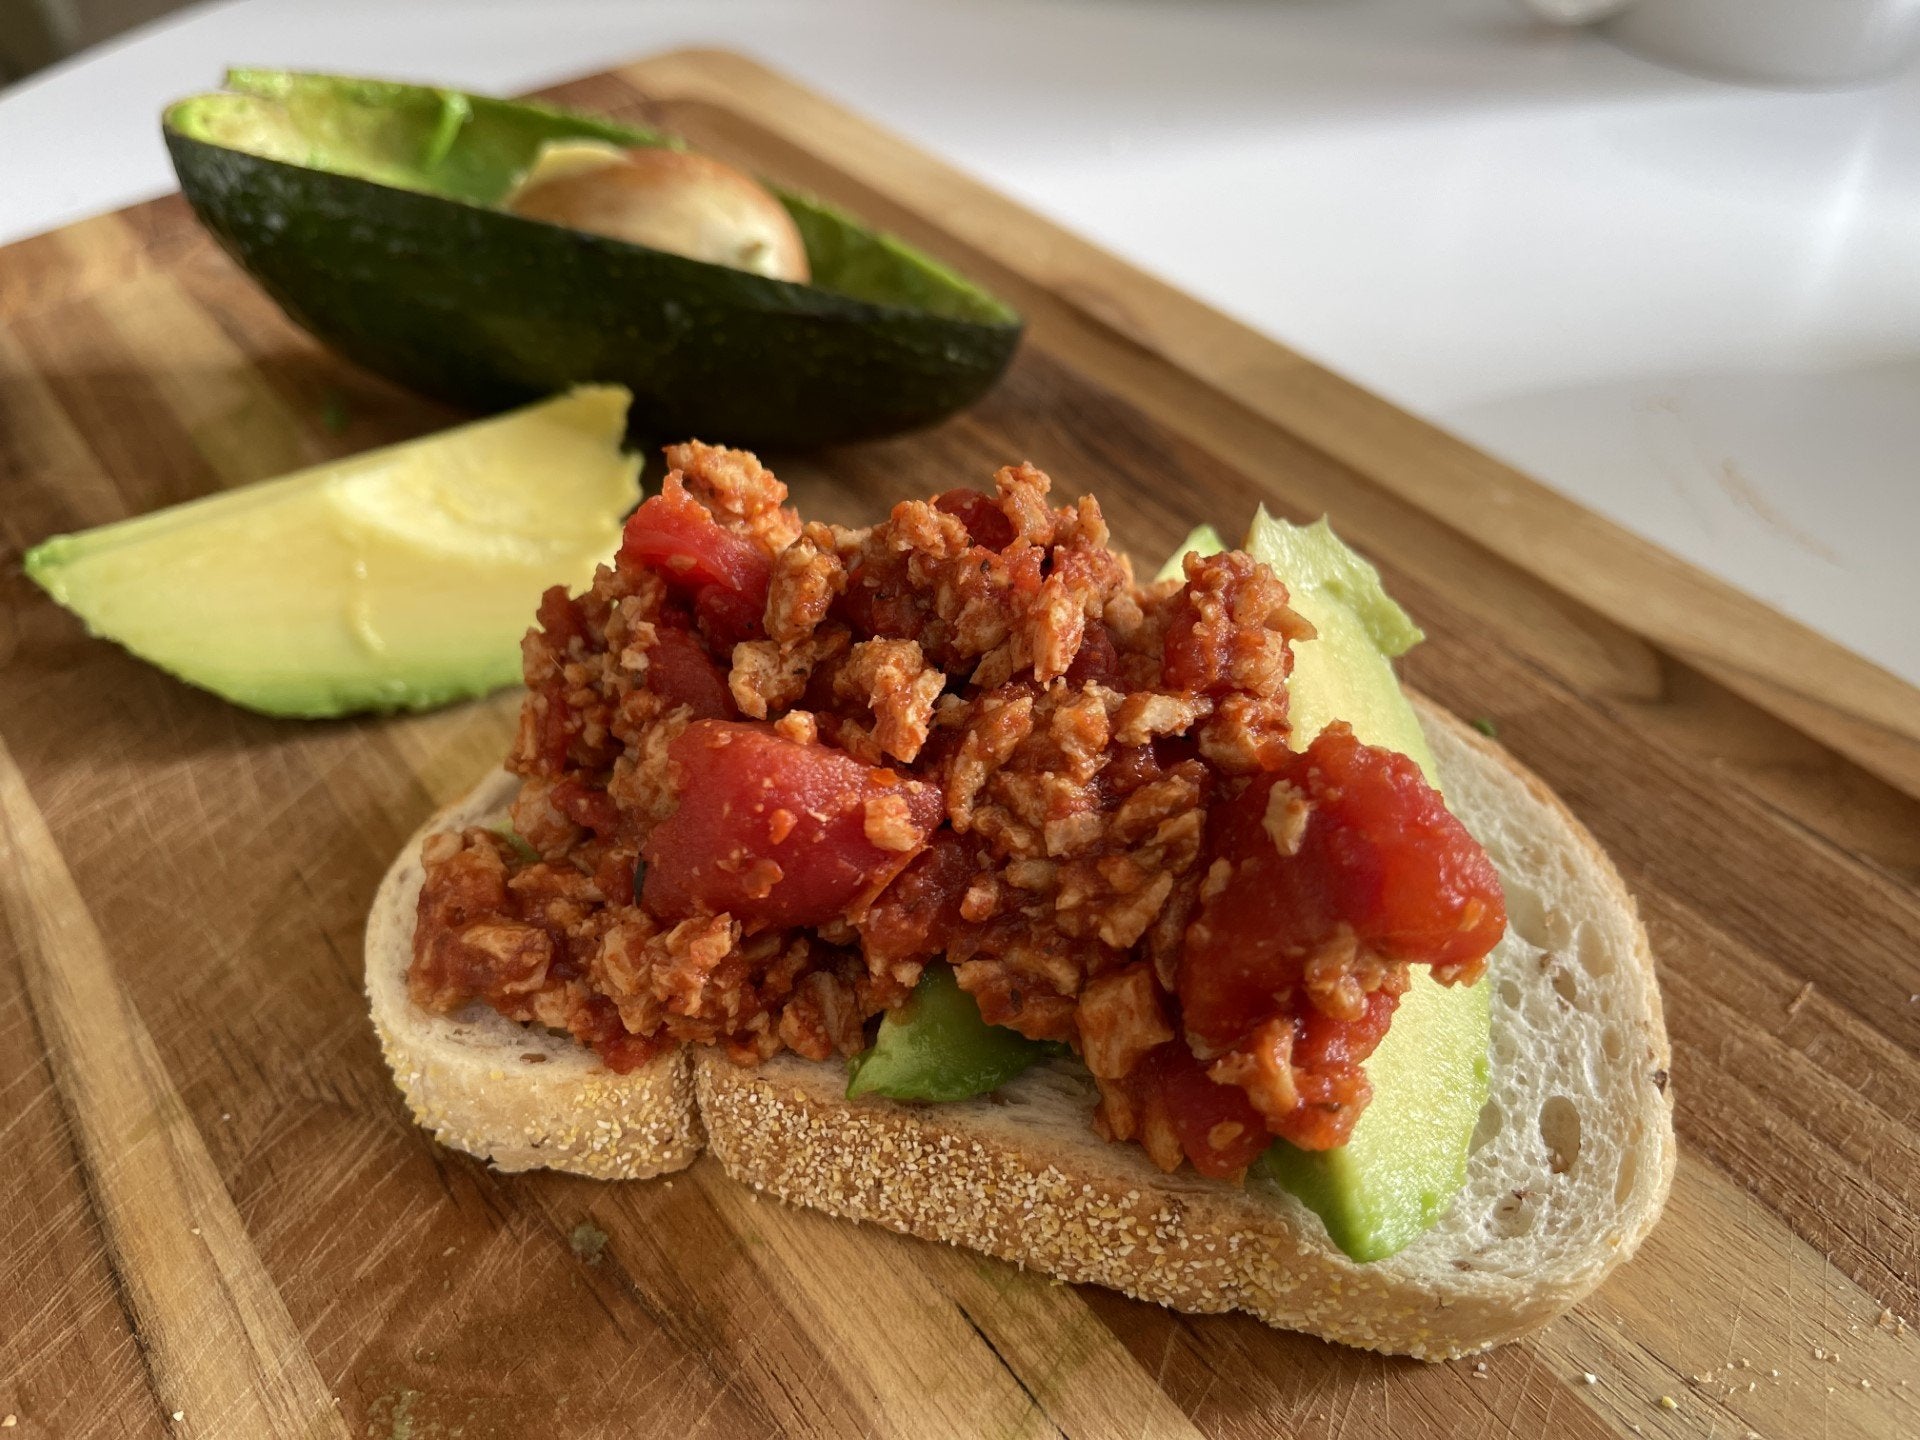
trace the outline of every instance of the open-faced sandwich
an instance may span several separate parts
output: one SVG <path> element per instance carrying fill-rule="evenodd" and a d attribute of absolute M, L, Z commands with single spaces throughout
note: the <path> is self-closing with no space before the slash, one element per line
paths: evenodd
<path fill-rule="evenodd" d="M 1441 1359 L 1510 1339 L 1563 1311 L 1634 1250 L 1662 1208 L 1674 1162 L 1665 1031 L 1645 937 L 1617 874 L 1576 820 L 1496 746 L 1399 688 L 1390 661 L 1421 637 L 1366 565 L 1327 530 L 1258 518 L 1243 550 L 1198 533 L 1160 581 L 1138 584 L 1091 498 L 1056 508 L 1045 476 L 1025 464 L 1000 471 L 994 488 L 902 503 L 870 530 L 801 522 L 780 483 L 748 454 L 688 444 L 584 594 L 548 591 L 523 647 L 528 692 L 505 768 L 431 823 L 394 865 L 369 919 L 367 981 L 375 1024 L 409 1106 L 441 1140 L 499 1165 L 638 1179 L 687 1165 L 704 1146 L 732 1176 L 778 1196 L 1197 1312 L 1235 1308 L 1350 1344 Z"/>

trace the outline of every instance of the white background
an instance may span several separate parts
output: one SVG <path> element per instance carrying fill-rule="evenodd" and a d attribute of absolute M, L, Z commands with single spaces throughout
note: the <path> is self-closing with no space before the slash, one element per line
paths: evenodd
<path fill-rule="evenodd" d="M 930 0 L 306 0 L 232 0 L 187 12 L 0 93 L 0 242 L 172 187 L 156 121 L 163 102 L 214 85 L 227 63 L 344 70 L 508 93 L 679 44 L 726 44 L 774 63 L 1109 248 L 1472 441 L 1917 682 L 1920 676 L 1920 72 L 1871 89 L 1823 93 L 1745 88 L 1656 67 L 1592 35 L 1537 26 L 1502 0 Z"/>

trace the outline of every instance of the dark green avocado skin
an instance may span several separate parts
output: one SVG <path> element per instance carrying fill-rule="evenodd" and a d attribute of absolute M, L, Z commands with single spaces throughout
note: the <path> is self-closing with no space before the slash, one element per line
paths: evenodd
<path fill-rule="evenodd" d="M 817 446 L 888 435 L 932 424 L 979 398 L 1001 376 L 1019 342 L 1022 324 L 962 320 L 760 277 L 431 195 L 283 162 L 203 142 L 165 126 L 165 139 L 184 192 L 202 223 L 295 321 L 349 359 L 417 391 L 473 409 L 498 410 L 584 382 L 612 382 L 632 389 L 632 433 L 754 446 Z"/>

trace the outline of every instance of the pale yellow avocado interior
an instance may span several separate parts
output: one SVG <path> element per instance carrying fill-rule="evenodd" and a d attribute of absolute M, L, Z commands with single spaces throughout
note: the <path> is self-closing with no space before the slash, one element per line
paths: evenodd
<path fill-rule="evenodd" d="M 1420 1235 L 1448 1208 L 1463 1182 L 1471 1138 L 1489 1088 L 1490 986 L 1443 987 L 1418 965 L 1385 1038 L 1365 1066 L 1375 1094 L 1345 1147 L 1312 1153 L 1277 1141 L 1258 1168 L 1318 1212 L 1336 1245 L 1356 1260 L 1373 1261 L 1395 1253 Z M 1345 720 L 1361 740 L 1410 755 L 1437 788 L 1439 781 L 1430 749 L 1391 662 L 1424 637 L 1387 593 L 1374 567 L 1342 542 L 1325 521 L 1298 527 L 1259 510 L 1244 548 L 1287 583 L 1292 607 L 1316 627 L 1316 638 L 1295 643 L 1290 690 L 1291 744 L 1301 750 L 1331 721 Z M 1197 529 L 1161 573 L 1177 575 L 1184 554 L 1225 549 L 1215 531 Z"/>
<path fill-rule="evenodd" d="M 578 590 L 617 548 L 623 515 L 637 502 L 640 458 L 620 452 L 629 395 L 620 387 L 589 387 L 506 414 L 42 544 L 26 556 L 27 573 L 98 634 L 175 675 L 249 708 L 276 715 L 327 716 L 357 711 L 423 708 L 507 686 L 520 676 L 519 644 L 544 589 L 558 583 Z"/>

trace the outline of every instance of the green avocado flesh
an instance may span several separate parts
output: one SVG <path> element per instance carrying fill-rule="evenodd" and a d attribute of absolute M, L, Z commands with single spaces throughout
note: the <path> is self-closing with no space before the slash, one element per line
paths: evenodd
<path fill-rule="evenodd" d="M 1416 966 L 1411 987 L 1401 1001 L 1385 1038 L 1364 1067 L 1375 1092 L 1346 1145 L 1329 1151 L 1307 1151 L 1277 1140 L 1255 1165 L 1257 1170 L 1289 1190 L 1320 1216 L 1335 1244 L 1351 1258 L 1364 1262 L 1387 1258 L 1417 1238 L 1447 1211 L 1464 1181 L 1470 1141 L 1489 1088 L 1489 987 L 1484 981 L 1466 988 L 1440 986 Z"/>
<path fill-rule="evenodd" d="M 978 398 L 1004 371 L 1022 331 L 1015 312 L 922 254 L 810 198 L 769 186 L 801 230 L 814 281 L 799 285 L 511 215 L 496 208 L 550 141 L 578 138 L 632 145 L 677 145 L 668 136 L 598 118 L 427 87 L 280 71 L 234 70 L 224 92 L 183 99 L 164 112 L 163 132 L 184 192 L 209 230 L 295 320 L 355 361 L 423 392 L 481 408 L 498 408 L 591 380 L 628 385 L 637 432 L 744 444 L 821 444 L 885 434 L 931 423 Z"/>
<path fill-rule="evenodd" d="M 25 556 L 26 573 L 99 635 L 185 680 L 250 709 L 277 716 L 325 717 L 366 710 L 420 709 L 492 691 L 520 678 L 519 644 L 542 591 L 556 583 L 579 589 L 618 545 L 622 517 L 638 499 L 639 458 L 620 453 L 628 396 L 618 387 L 587 387 L 523 410 L 98 528 L 45 541 Z"/>
<path fill-rule="evenodd" d="M 871 1094 L 902 1100 L 956 1101 L 992 1091 L 1012 1080 L 1034 1063 L 1062 1049 L 984 1022 L 973 998 L 959 987 L 950 966 L 930 963 L 907 1003 L 883 1016 L 874 1046 L 852 1060 L 848 1098 Z"/>
<path fill-rule="evenodd" d="M 1356 1261 L 1382 1260 L 1410 1243 L 1445 1212 L 1464 1180 L 1470 1141 L 1489 1086 L 1490 986 L 1444 987 L 1418 965 L 1385 1037 L 1365 1066 L 1374 1094 L 1345 1147 L 1314 1153 L 1278 1140 L 1255 1166 L 1318 1213 L 1335 1244 Z M 1246 549 L 1287 583 L 1292 606 L 1318 631 L 1316 638 L 1295 643 L 1289 700 L 1296 748 L 1304 748 L 1327 722 L 1345 719 L 1363 741 L 1407 753 L 1438 786 L 1434 759 L 1390 663 L 1423 637 L 1404 612 L 1387 596 L 1373 567 L 1338 539 L 1324 520 L 1305 528 L 1270 518 L 1262 508 L 1252 525 Z M 1176 556 L 1224 548 L 1211 530 L 1192 535 Z"/>

